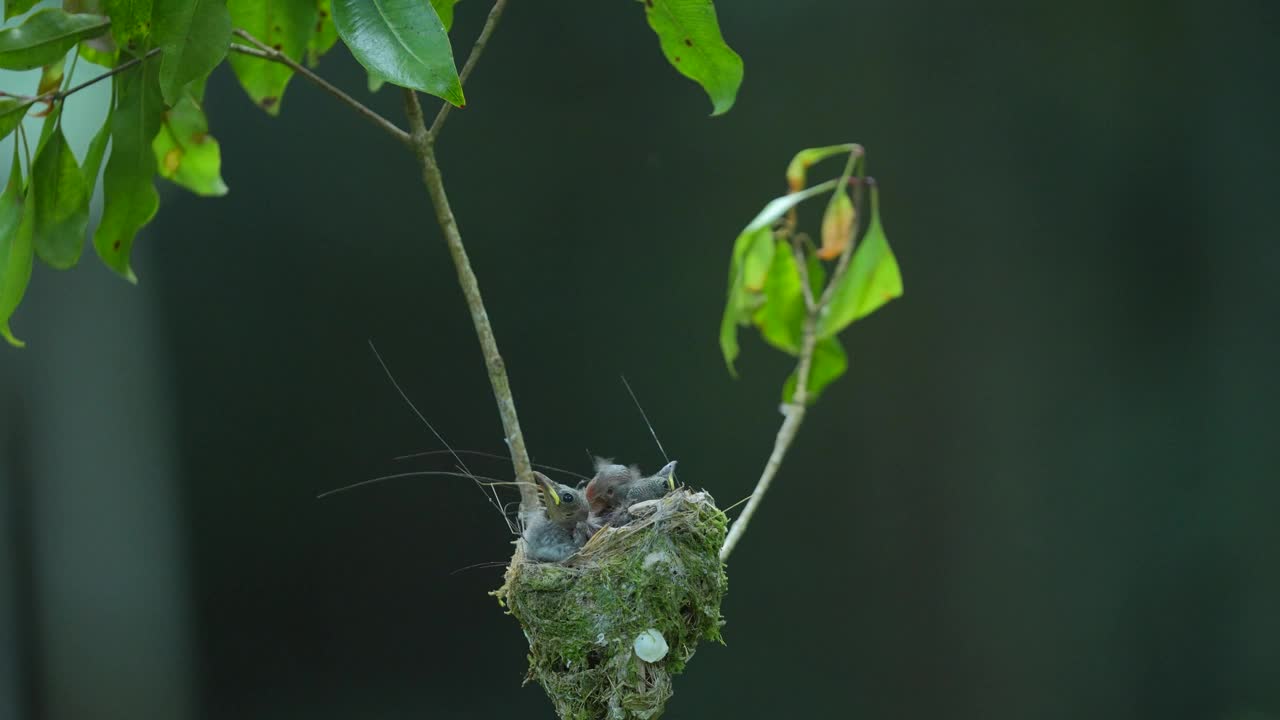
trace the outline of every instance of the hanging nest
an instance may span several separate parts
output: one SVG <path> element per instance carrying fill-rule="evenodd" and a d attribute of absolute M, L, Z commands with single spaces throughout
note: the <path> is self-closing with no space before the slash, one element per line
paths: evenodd
<path fill-rule="evenodd" d="M 493 593 L 522 626 L 530 645 L 528 677 L 541 683 L 563 720 L 647 720 L 659 717 L 672 693 L 671 677 L 682 671 L 702 639 L 721 641 L 721 603 L 728 581 L 718 554 L 725 537 L 727 521 L 709 494 L 680 488 L 660 499 L 632 505 L 630 524 L 598 531 L 584 547 L 563 563 L 537 563 L 526 560 L 523 540 L 518 541 L 502 587 Z"/>

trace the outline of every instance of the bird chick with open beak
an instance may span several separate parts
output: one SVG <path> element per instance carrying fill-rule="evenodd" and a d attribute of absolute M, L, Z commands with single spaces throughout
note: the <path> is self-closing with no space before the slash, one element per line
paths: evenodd
<path fill-rule="evenodd" d="M 582 492 L 569 486 L 557 483 L 541 473 L 535 471 L 542 492 L 544 507 L 526 514 L 524 536 L 527 557 L 540 562 L 560 562 L 574 554 L 590 538 L 591 532 L 587 522 L 589 511 L 588 504 Z"/>
<path fill-rule="evenodd" d="M 636 468 L 622 466 L 597 458 L 597 473 L 587 485 L 585 493 L 591 512 L 589 522 L 596 527 L 608 523 L 616 527 L 624 524 L 631 519 L 627 509 L 635 503 L 659 498 L 675 488 L 674 472 L 677 462 L 672 460 L 653 476 L 643 477 Z"/>

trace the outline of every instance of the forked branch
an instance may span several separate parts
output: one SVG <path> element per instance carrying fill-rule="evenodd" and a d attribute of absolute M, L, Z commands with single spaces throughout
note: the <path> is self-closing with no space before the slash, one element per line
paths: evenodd
<path fill-rule="evenodd" d="M 241 28 L 234 32 L 252 45 L 231 44 L 231 51 L 286 65 L 339 100 L 412 149 L 421 169 L 422 177 L 436 211 L 436 218 L 445 238 L 481 347 L 520 489 L 522 510 L 536 508 L 539 503 L 532 467 L 522 434 L 509 382 L 482 296 L 445 189 L 443 178 L 434 151 L 434 143 L 452 107 L 446 102 L 428 129 L 417 94 L 413 89 L 403 89 L 406 114 L 409 120 L 410 132 L 405 131 L 288 56 L 268 46 Z M 459 76 L 461 84 L 470 76 L 505 9 L 506 0 L 496 0 Z"/>

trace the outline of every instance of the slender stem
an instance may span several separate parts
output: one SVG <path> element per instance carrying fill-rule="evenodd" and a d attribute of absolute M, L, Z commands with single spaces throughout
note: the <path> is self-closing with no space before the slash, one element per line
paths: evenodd
<path fill-rule="evenodd" d="M 508 0 L 496 0 L 481 31 L 472 48 L 462 70 L 459 74 L 459 83 L 464 86 L 488 43 L 489 39 L 501 18 Z M 434 119 L 427 134 L 427 140 L 429 144 L 434 144 L 453 106 L 449 103 L 445 102 Z"/>
<path fill-rule="evenodd" d="M 243 29 L 236 28 L 233 33 L 249 42 L 253 47 L 232 43 L 229 49 L 234 52 L 249 55 L 285 65 L 348 106 L 399 141 L 408 144 L 411 136 L 395 124 L 319 76 L 304 65 L 294 60 L 287 55 L 267 45 Z"/>
<path fill-rule="evenodd" d="M 737 545 L 777 474 L 788 450 L 794 440 L 806 412 L 807 388 L 816 341 L 816 325 L 818 314 L 811 311 L 806 317 L 798 363 L 796 388 L 791 402 L 783 406 L 784 420 L 776 436 L 774 446 L 760 477 L 744 509 L 731 526 L 720 552 L 720 562 L 725 562 Z"/>
<path fill-rule="evenodd" d="M 104 73 L 72 87 L 50 91 L 37 96 L 26 96 L 10 93 L 0 92 L 0 96 L 17 98 L 26 101 L 30 105 L 40 102 L 54 103 L 110 77 L 132 68 L 140 64 L 144 61 L 160 53 L 160 48 L 154 48 L 141 57 L 132 59 L 113 68 Z M 70 81 L 70 73 L 66 76 Z M 73 59 L 73 72 L 75 63 Z"/>
<path fill-rule="evenodd" d="M 513 397 L 503 361 L 482 298 L 478 282 L 468 258 L 456 220 L 447 197 L 443 180 L 416 91 L 404 89 L 404 103 L 412 134 L 411 145 L 421 167 L 423 180 L 433 203 L 438 221 L 457 271 L 458 279 L 468 306 L 482 351 L 520 488 L 522 511 L 536 508 L 539 504 L 536 483 L 520 426 Z"/>

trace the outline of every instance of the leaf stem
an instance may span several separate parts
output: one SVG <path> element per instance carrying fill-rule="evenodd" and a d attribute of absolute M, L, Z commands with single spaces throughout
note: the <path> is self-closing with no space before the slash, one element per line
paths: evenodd
<path fill-rule="evenodd" d="M 233 43 L 229 46 L 230 51 L 252 56 L 285 65 L 348 106 L 399 141 L 406 144 L 410 144 L 410 135 L 395 124 L 346 93 L 287 55 L 267 45 L 243 29 L 237 28 L 232 32 L 250 43 L 253 47 Z"/>
<path fill-rule="evenodd" d="M 808 401 L 807 387 L 817 340 L 817 322 L 831 300 L 832 290 L 846 271 L 856 242 L 852 241 L 847 244 L 820 298 L 814 302 L 809 284 L 806 259 L 797 242 L 792 241 L 806 302 L 806 313 L 796 373 L 796 385 L 791 401 L 783 405 L 784 420 L 776 436 L 773 448 L 760 477 L 745 507 L 730 528 L 720 552 L 720 561 L 725 562 L 736 547 L 774 479 L 803 421 Z M 860 146 L 854 145 L 844 171 L 836 186 L 839 193 L 852 179 L 851 174 L 856 164 L 858 174 L 854 192 L 855 217 L 861 219 L 861 199 L 863 187 L 874 180 L 865 176 L 865 153 Z"/>
<path fill-rule="evenodd" d="M 481 55 L 487 46 L 489 39 L 501 18 L 508 0 L 496 0 L 479 35 L 474 43 L 462 70 L 459 74 L 459 85 L 464 85 L 471 74 Z M 433 145 L 453 107 L 451 103 L 445 102 L 434 119 L 427 133 L 427 143 Z"/>
<path fill-rule="evenodd" d="M 520 488 L 522 511 L 538 507 L 538 493 L 505 367 L 483 301 L 477 279 L 473 270 L 445 190 L 444 183 L 418 97 L 414 90 L 405 88 L 403 92 L 406 112 L 412 132 L 411 145 L 421 168 L 423 181 L 436 211 L 436 215 L 457 272 L 459 282 L 468 306 L 482 351 Z"/>

